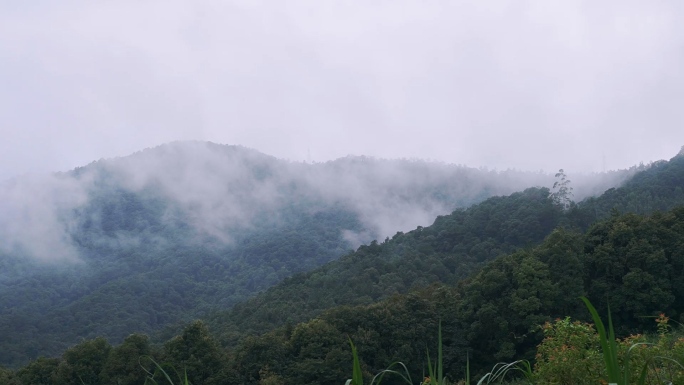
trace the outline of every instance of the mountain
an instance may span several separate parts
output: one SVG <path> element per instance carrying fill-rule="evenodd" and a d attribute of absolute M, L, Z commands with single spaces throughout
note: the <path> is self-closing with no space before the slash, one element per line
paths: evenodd
<path fill-rule="evenodd" d="M 562 216 L 562 210 L 553 204 L 547 188 L 530 188 L 522 192 L 503 197 L 494 197 L 464 210 L 458 210 L 449 215 L 438 217 L 432 226 L 418 228 L 407 233 L 400 232 L 380 243 L 374 241 L 343 257 L 311 271 L 295 275 L 255 297 L 237 305 L 229 311 L 210 317 L 212 329 L 221 331 L 222 339 L 230 346 L 246 335 L 261 333 L 289 322 L 293 324 L 313 318 L 322 311 L 335 306 L 368 304 L 436 282 L 453 284 L 472 273 L 485 262 L 520 248 L 537 244 L 557 226 Z"/>
<path fill-rule="evenodd" d="M 481 203 L 437 218 L 432 226 L 419 228 L 405 234 L 399 233 L 381 243 L 374 242 L 317 269 L 296 275 L 227 311 L 214 314 L 208 318 L 210 327 L 217 332 L 226 346 L 233 346 L 246 335 L 259 334 L 288 323 L 293 324 L 311 319 L 325 310 L 338 306 L 368 304 L 436 282 L 452 285 L 497 257 L 538 244 L 559 226 L 584 232 L 595 222 L 620 213 L 650 214 L 657 211 L 665 211 L 684 204 L 684 156 L 677 156 L 669 161 L 661 161 L 636 174 L 621 187 L 610 189 L 598 197 L 589 197 L 565 211 L 551 199 L 549 189 L 533 188 L 504 197 L 492 197 Z"/>
<path fill-rule="evenodd" d="M 133 332 L 153 333 L 194 318 L 224 310 L 297 273 L 308 271 L 334 260 L 365 243 L 429 224 L 436 216 L 469 206 L 492 196 L 507 195 L 530 186 L 550 186 L 554 181 L 551 175 L 510 170 L 496 171 L 414 160 L 387 160 L 352 156 L 328 162 L 315 164 L 285 161 L 246 148 L 202 142 L 177 142 L 145 150 L 126 157 L 98 161 L 71 171 L 52 175 L 19 177 L 0 184 L 0 332 L 4 337 L 0 342 L 0 364 L 15 365 L 42 355 L 54 355 L 81 339 L 103 336 L 116 343 Z M 639 170 L 635 168 L 609 174 L 578 176 L 575 191 L 579 197 L 616 186 Z M 454 277 L 463 277 L 480 259 L 463 262 L 463 269 L 452 267 Z M 397 283 L 396 292 L 402 292 L 413 283 Z M 520 247 L 526 239 L 505 241 Z M 497 252 L 481 251 L 489 257 Z M 367 250 L 373 254 L 375 242 Z M 370 300 L 383 297 L 374 293 Z M 434 278 L 426 275 L 424 283 Z"/>
<path fill-rule="evenodd" d="M 366 377 L 395 361 L 405 362 L 416 382 L 422 378 L 426 347 L 435 354 L 437 326 L 441 320 L 445 369 L 452 379 L 459 379 L 468 356 L 473 373 L 482 373 L 496 362 L 533 357 L 542 336 L 539 325 L 558 317 L 570 316 L 585 321 L 589 316 L 577 296 L 587 295 L 604 314 L 608 299 L 620 334 L 648 332 L 653 316 L 662 312 L 681 320 L 684 313 L 684 295 L 682 281 L 684 234 L 684 212 L 681 188 L 684 181 L 684 157 L 676 157 L 668 162 L 659 162 L 638 173 L 623 186 L 567 207 L 546 188 L 530 188 L 504 197 L 492 197 L 479 204 L 438 217 L 433 224 L 359 247 L 356 251 L 309 272 L 297 274 L 226 313 L 214 314 L 211 323 L 191 322 L 160 347 L 152 346 L 148 337 L 135 333 L 114 347 L 103 337 L 81 341 L 55 358 L 40 358 L 15 372 L 0 369 L 0 378 L 18 385 L 38 383 L 67 384 L 76 383 L 133 384 L 145 382 L 139 356 L 150 354 L 157 360 L 186 370 L 193 382 L 207 384 L 262 384 L 269 383 L 336 384 L 348 378 L 351 367 L 348 340 L 352 339 L 357 346 Z M 230 350 L 222 349 L 209 330 L 218 331 Z"/>
<path fill-rule="evenodd" d="M 585 295 L 605 314 L 608 301 L 621 335 L 654 330 L 653 316 L 663 313 L 680 321 L 684 316 L 684 294 L 682 282 L 684 235 L 684 157 L 678 156 L 667 162 L 658 162 L 623 185 L 600 196 L 584 200 L 564 212 L 559 206 L 549 210 L 547 204 L 553 204 L 546 189 L 531 189 L 505 197 L 497 197 L 437 219 L 433 225 L 394 237 L 381 244 L 363 246 L 356 252 L 310 272 L 297 275 L 213 319 L 209 325 L 231 349 L 233 359 L 226 363 L 237 378 L 233 383 L 283 382 L 290 383 L 335 383 L 349 376 L 349 337 L 357 346 L 365 374 L 377 373 L 392 362 L 405 362 L 414 375 L 424 372 L 425 347 L 436 348 L 435 332 L 441 320 L 444 339 L 445 372 L 458 379 L 469 355 L 472 373 L 482 373 L 497 363 L 524 358 L 534 360 L 535 347 L 543 340 L 539 324 L 566 316 L 588 321 L 589 315 L 578 297 Z M 459 263 L 478 254 L 480 244 L 501 245 L 515 252 L 498 251 L 468 270 L 475 272 L 460 280 L 450 268 L 454 256 Z M 517 240 L 520 233 L 529 235 L 523 248 L 506 242 L 507 238 Z M 537 246 L 533 242 L 548 228 L 553 228 Z M 540 217 L 556 225 L 538 227 Z M 396 286 L 390 276 L 402 276 L 401 286 Z M 483 240 L 489 232 L 500 236 Z M 482 237 L 469 244 L 472 234 Z M 411 245 L 407 253 L 401 247 Z M 475 218 L 487 218 L 479 223 Z"/>
<path fill-rule="evenodd" d="M 585 233 L 560 229 L 553 231 L 540 245 L 495 258 L 477 273 L 455 285 L 437 284 L 367 305 L 332 307 L 308 321 L 275 329 L 256 337 L 245 338 L 232 350 L 231 359 L 223 363 L 236 379 L 224 383 L 249 384 L 272 382 L 307 384 L 334 384 L 349 378 L 351 370 L 349 338 L 356 344 L 366 378 L 385 369 L 391 362 L 404 362 L 413 377 L 412 382 L 420 381 L 425 370 L 426 347 L 434 359 L 437 346 L 437 330 L 440 323 L 443 342 L 444 372 L 452 380 L 463 379 L 467 356 L 473 378 L 479 378 L 497 363 L 525 359 L 534 361 L 536 348 L 543 338 L 541 324 L 569 316 L 574 320 L 590 321 L 590 315 L 578 297 L 585 295 L 606 315 L 606 303 L 610 302 L 614 322 L 619 328 L 619 337 L 656 331 L 656 315 L 665 313 L 672 319 L 681 319 L 684 312 L 683 270 L 684 266 L 684 206 L 668 212 L 645 216 L 633 214 L 618 215 L 596 223 Z"/>
<path fill-rule="evenodd" d="M 349 338 L 357 345 L 366 377 L 398 360 L 406 363 L 416 382 L 422 378 L 426 347 L 435 352 L 437 324 L 441 321 L 446 374 L 457 380 L 469 355 L 472 373 L 481 373 L 495 362 L 532 357 L 542 336 L 538 325 L 557 317 L 588 318 L 577 297 L 586 294 L 604 315 L 608 299 L 620 334 L 649 331 L 650 316 L 663 312 L 676 319 L 684 314 L 681 250 L 684 244 L 684 197 L 680 192 L 684 176 L 684 157 L 676 157 L 668 162 L 659 162 L 641 171 L 621 187 L 568 207 L 546 188 L 531 188 L 507 196 L 490 198 L 481 203 L 437 218 L 433 224 L 359 247 L 356 251 L 308 272 L 299 273 L 225 313 L 214 313 L 210 325 L 194 320 L 160 346 L 153 346 L 148 336 L 133 334 L 114 347 L 103 337 L 83 340 L 54 358 L 39 358 L 14 372 L 0 369 L 0 380 L 13 385 L 47 383 L 142 384 L 152 363 L 139 358 L 147 354 L 185 371 L 193 383 L 214 384 L 336 384 L 348 377 L 350 365 Z M 209 330 L 219 331 L 228 349 L 222 349 Z M 630 211 L 653 212 L 650 216 L 626 212 Z M 16 325 L 19 334 L 23 325 Z"/>

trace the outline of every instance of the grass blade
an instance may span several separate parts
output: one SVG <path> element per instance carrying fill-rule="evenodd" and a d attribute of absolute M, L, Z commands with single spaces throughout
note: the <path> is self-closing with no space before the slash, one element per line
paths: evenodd
<path fill-rule="evenodd" d="M 148 376 L 146 379 L 145 383 L 149 381 L 153 384 L 157 385 L 158 384 L 154 377 L 157 373 L 161 373 L 166 379 L 170 385 L 175 385 L 169 374 L 164 370 L 163 366 L 158 363 L 150 356 L 141 356 L 139 361 L 146 358 L 152 362 L 156 368 L 154 373 L 149 372 L 142 364 L 140 361 L 141 366 Z M 181 385 L 190 385 L 187 376 L 187 371 L 185 371 L 185 378 L 183 382 L 183 380 L 178 372 L 172 367 L 181 383 Z"/>
<path fill-rule="evenodd" d="M 490 372 L 485 374 L 478 382 L 477 385 L 491 384 L 496 382 L 502 383 L 508 373 L 512 371 L 521 371 L 528 380 L 531 378 L 531 365 L 525 360 L 520 360 L 509 363 L 497 363 Z"/>
<path fill-rule="evenodd" d="M 347 381 L 345 385 L 363 385 L 363 375 L 361 369 L 360 362 L 356 348 L 350 337 L 349 342 L 351 347 L 353 359 L 352 379 Z"/>
<path fill-rule="evenodd" d="M 441 318 L 438 324 L 438 354 L 437 371 L 438 385 L 444 385 L 443 372 L 443 360 L 442 341 Z"/>
<path fill-rule="evenodd" d="M 466 360 L 466 377 L 465 382 L 466 380 L 466 385 L 470 385 L 471 383 L 470 375 L 469 358 L 469 351 L 467 351 Z"/>
<path fill-rule="evenodd" d="M 410 375 L 406 365 L 401 362 L 393 362 L 388 368 L 375 375 L 372 380 L 370 385 L 377 384 L 379 385 L 386 373 L 387 374 L 395 374 L 402 378 L 407 384 L 412 385 Z M 399 371 L 394 370 L 390 369 L 396 365 L 402 366 L 405 374 L 400 373 Z M 377 383 L 376 381 L 377 378 Z"/>
<path fill-rule="evenodd" d="M 617 357 L 617 349 L 614 330 L 609 308 L 609 333 L 607 333 L 604 325 L 596 310 L 589 300 L 585 297 L 581 297 L 582 300 L 591 314 L 599 335 L 603 356 L 608 376 L 609 383 L 614 383 L 622 385 L 629 385 L 624 382 L 627 378 L 621 378 Z"/>

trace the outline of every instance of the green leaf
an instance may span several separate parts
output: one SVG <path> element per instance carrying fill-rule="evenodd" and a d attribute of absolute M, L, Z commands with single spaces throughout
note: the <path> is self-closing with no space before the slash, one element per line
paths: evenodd
<path fill-rule="evenodd" d="M 363 385 L 363 377 L 361 369 L 360 362 L 356 348 L 350 337 L 349 342 L 351 347 L 353 360 L 352 379 L 347 381 L 347 385 Z"/>
<path fill-rule="evenodd" d="M 620 368 L 618 364 L 617 353 L 617 347 L 615 339 L 615 335 L 609 308 L 608 307 L 609 319 L 609 331 L 607 333 L 604 325 L 596 310 L 589 300 L 585 297 L 580 297 L 585 304 L 591 314 L 599 334 L 600 342 L 608 376 L 609 383 L 614 383 L 622 385 L 629 385 L 624 381 L 627 380 L 620 375 Z"/>

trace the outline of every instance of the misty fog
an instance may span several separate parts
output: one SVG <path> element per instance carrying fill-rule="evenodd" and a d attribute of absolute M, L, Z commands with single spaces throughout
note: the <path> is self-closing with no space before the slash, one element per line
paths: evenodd
<path fill-rule="evenodd" d="M 311 163 L 286 161 L 242 147 L 202 142 L 174 142 L 123 157 L 98 161 L 70 172 L 13 178 L 0 186 L 0 251 L 10 255 L 25 255 L 40 261 L 78 261 L 79 252 L 71 237 L 86 222 L 101 226 L 94 214 L 87 219 L 82 208 L 91 204 L 104 191 L 122 190 L 138 194 L 144 191 L 167 203 L 162 221 L 186 221 L 201 235 L 211 237 L 229 245 L 233 240 L 233 233 L 251 228 L 256 218 L 266 218 L 275 227 L 284 208 L 297 204 L 313 211 L 336 204 L 353 211 L 363 223 L 363 231 L 341 230 L 352 247 L 417 227 L 431 224 L 436 217 L 495 195 L 504 195 L 533 186 L 551 187 L 555 179 L 552 173 L 477 169 L 459 165 L 405 159 L 391 160 L 351 156 L 322 163 Z M 577 201 L 618 185 L 637 170 L 635 169 L 604 173 L 569 175 Z M 136 234 L 120 232 L 114 241 L 136 245 Z"/>

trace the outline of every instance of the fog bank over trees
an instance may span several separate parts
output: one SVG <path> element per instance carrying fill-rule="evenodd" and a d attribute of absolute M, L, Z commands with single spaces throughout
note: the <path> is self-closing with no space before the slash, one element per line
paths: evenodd
<path fill-rule="evenodd" d="M 495 195 L 505 195 L 532 186 L 551 186 L 554 182 L 553 175 L 539 172 L 477 169 L 466 166 L 407 159 L 390 160 L 359 156 L 350 156 L 323 163 L 310 163 L 285 161 L 242 147 L 200 142 L 174 142 L 124 157 L 97 161 L 69 172 L 15 178 L 0 185 L 0 250 L 6 253 L 27 255 L 39 260 L 78 260 L 78 251 L 72 241 L 72 236 L 83 229 L 85 223 L 91 230 L 105 227 L 101 213 L 86 210 L 114 191 L 146 196 L 164 206 L 157 219 L 161 224 L 182 222 L 192 226 L 199 236 L 208 236 L 230 244 L 234 231 L 253 228 L 266 222 L 277 226 L 284 210 L 297 206 L 310 212 L 336 205 L 354 213 L 362 223 L 363 230 L 341 229 L 352 246 L 432 223 L 435 217 Z M 598 194 L 619 184 L 635 172 L 635 168 L 605 173 L 570 175 L 575 199 Z M 119 228 L 105 241 L 131 242 L 136 235 Z"/>

